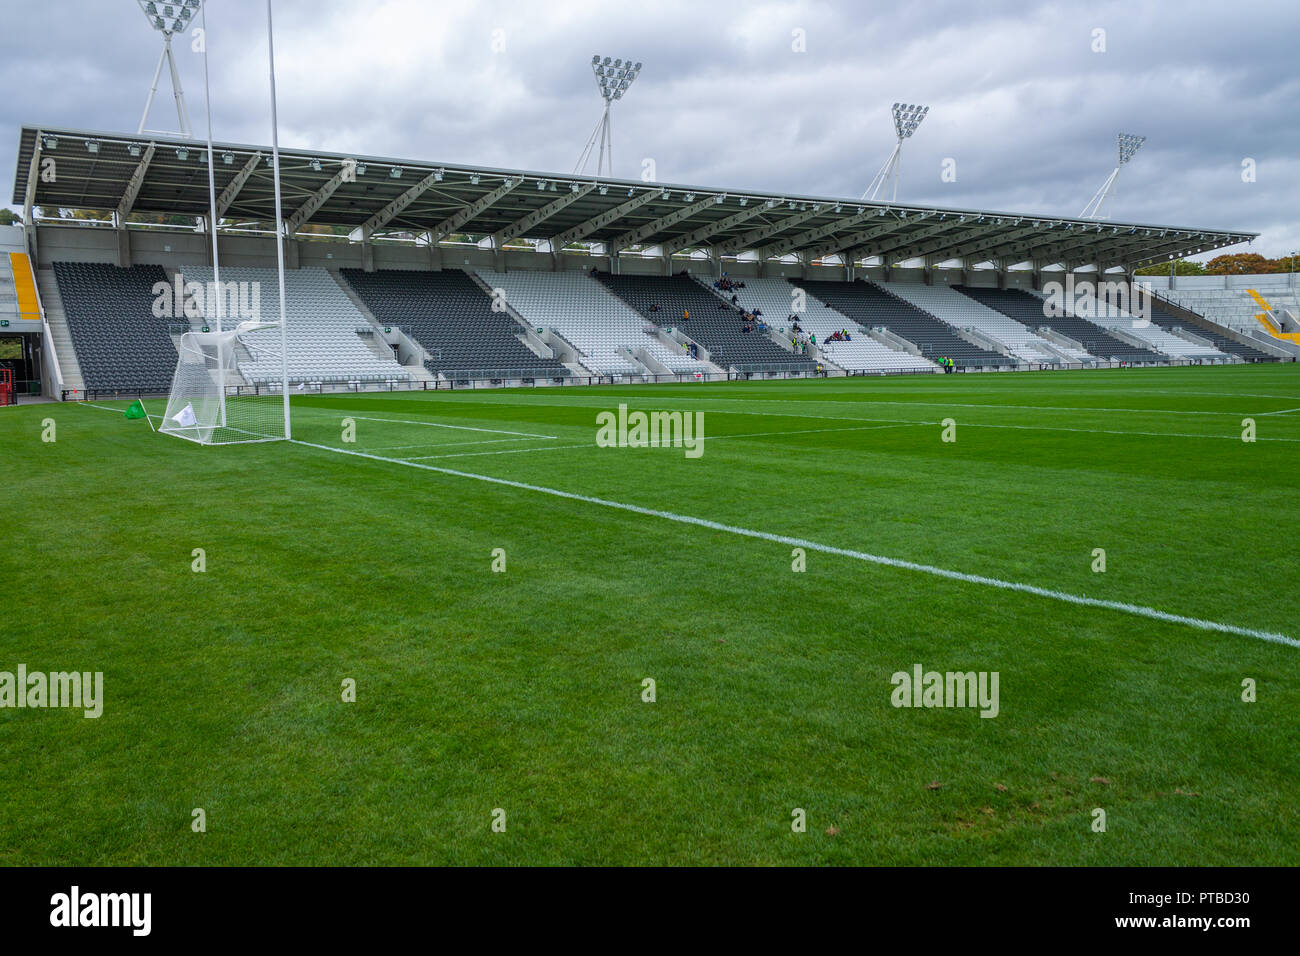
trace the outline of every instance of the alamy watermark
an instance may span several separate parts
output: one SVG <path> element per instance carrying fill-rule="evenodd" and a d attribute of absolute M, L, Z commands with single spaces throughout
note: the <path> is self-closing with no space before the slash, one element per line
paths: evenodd
<path fill-rule="evenodd" d="M 1109 319 L 1131 323 L 1132 328 L 1147 328 L 1151 326 L 1151 295 L 1136 290 L 1127 282 L 1105 280 L 1097 281 L 1085 279 L 1076 282 L 1074 273 L 1066 274 L 1064 283 L 1055 280 L 1044 283 L 1043 290 L 1045 297 L 1043 311 L 1044 317 L 1051 318 L 1069 315 L 1092 320 Z"/>
<path fill-rule="evenodd" d="M 700 458 L 704 449 L 704 413 L 700 411 L 692 412 L 670 411 L 628 411 L 627 404 L 619 404 L 617 413 L 610 411 L 599 412 L 596 417 L 597 430 L 596 445 L 603 448 L 683 447 L 685 458 Z"/>
<path fill-rule="evenodd" d="M 889 679 L 894 688 L 891 694 L 891 704 L 896 708 L 979 708 L 981 718 L 993 718 L 999 714 L 999 672 L 952 672 L 924 671 L 922 664 L 916 662 L 911 673 L 904 671 L 895 672 Z"/>
<path fill-rule="evenodd" d="M 152 313 L 155 318 L 213 318 L 218 316 L 247 320 L 255 320 L 261 317 L 260 281 L 210 281 L 205 283 L 185 280 L 181 273 L 177 273 L 173 283 L 157 281 L 150 290 L 153 295 Z"/>
<path fill-rule="evenodd" d="M 55 708 L 83 709 L 85 718 L 94 719 L 103 715 L 103 672 L 28 672 L 26 664 L 18 664 L 16 672 L 0 671 L 0 708 L 34 709 Z"/>

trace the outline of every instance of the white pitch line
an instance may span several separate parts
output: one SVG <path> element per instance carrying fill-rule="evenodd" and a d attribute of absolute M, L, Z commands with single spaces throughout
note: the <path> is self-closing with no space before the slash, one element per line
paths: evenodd
<path fill-rule="evenodd" d="M 297 440 L 292 440 L 297 444 L 332 452 L 494 484 L 709 529 L 853 559 L 873 564 L 913 571 L 947 579 L 1029 594 L 1074 605 L 1105 609 L 1153 620 L 1182 625 L 1201 630 L 1243 636 L 1300 649 L 1300 641 L 1286 635 L 1176 614 L 1141 605 L 1093 598 L 1001 579 L 955 571 L 934 566 L 827 545 L 809 540 L 728 525 L 706 519 L 643 507 L 516 481 L 399 459 L 390 458 Z"/>
<path fill-rule="evenodd" d="M 1272 415 L 1282 415 L 1300 412 L 1300 407 L 1290 409 L 1260 413 L 1258 414 L 1262 417 Z"/>
<path fill-rule="evenodd" d="M 876 430 L 895 427 L 908 427 L 909 423 L 842 428 L 831 428 L 704 436 L 699 441 L 715 441 L 721 439 L 734 439 L 851 431 Z M 558 446 L 549 445 L 540 447 L 482 452 L 456 453 L 445 455 L 408 456 L 401 460 L 414 462 L 423 460 L 527 453 L 556 450 L 598 448 L 594 441 L 581 444 Z M 670 442 L 654 442 L 650 447 L 683 447 Z"/>
<path fill-rule="evenodd" d="M 1089 429 L 1066 426 L 995 424 L 959 421 L 958 426 L 1060 432 L 1145 437 L 1164 437 L 1240 441 L 1240 434 L 1228 435 L 1115 430 L 1111 429 Z M 769 418 L 775 417 L 819 420 L 888 423 L 899 425 L 939 425 L 939 420 L 912 420 L 790 413 L 746 411 L 731 409 L 703 409 L 706 413 L 716 415 L 745 415 Z M 546 407 L 592 409 L 606 409 L 606 405 L 590 405 L 565 402 L 532 402 L 522 403 L 500 402 L 482 402 L 510 407 Z M 1300 442 L 1300 438 L 1258 436 L 1256 442 Z M 642 411 L 680 411 L 680 408 L 659 408 L 645 407 Z M 711 399 L 695 399 L 702 402 Z"/>
<path fill-rule="evenodd" d="M 391 423 L 417 425 L 450 429 L 528 437 L 533 438 L 554 439 L 559 436 L 537 434 L 488 428 L 456 425 L 426 421 L 408 420 L 399 420 L 353 415 L 344 416 L 358 420 Z"/>
<path fill-rule="evenodd" d="M 517 442 L 536 440 L 555 440 L 554 436 L 530 436 L 526 437 L 480 440 L 460 442 L 430 442 L 393 446 L 378 446 L 362 449 L 368 451 L 386 451 L 433 447 L 437 448 L 500 443 Z"/>
<path fill-rule="evenodd" d="M 740 398 L 701 396 L 673 396 L 671 401 L 690 402 L 734 402 L 746 404 L 793 404 L 802 406 L 830 404 L 837 405 L 846 404 L 866 408 L 877 405 L 892 405 L 949 408 L 960 408 L 1074 412 L 1111 412 L 1160 415 L 1244 416 L 1250 413 L 1223 411 L 1154 409 L 1137 409 L 1124 407 L 1048 406 L 986 403 L 933 402 L 877 399 L 859 400 L 825 399 L 786 399 Z M 663 397 L 630 392 L 625 398 L 665 402 Z M 522 407 L 543 403 L 523 402 L 502 402 L 482 400 L 475 404 L 501 404 Z M 584 406 L 579 407 L 600 407 L 600 405 Z"/>

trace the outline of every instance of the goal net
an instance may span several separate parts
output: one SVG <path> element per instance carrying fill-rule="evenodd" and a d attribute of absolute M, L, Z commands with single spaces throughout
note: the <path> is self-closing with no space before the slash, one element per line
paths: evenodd
<path fill-rule="evenodd" d="M 240 359 L 250 364 L 254 359 L 280 364 L 279 339 L 274 336 L 258 336 L 256 344 L 246 336 L 261 329 L 278 328 L 278 324 L 247 321 L 232 330 L 217 332 L 185 332 L 180 339 L 177 364 L 162 425 L 158 431 L 207 445 L 283 440 L 288 437 L 286 388 L 283 382 L 255 388 L 245 382 L 239 370 Z"/>

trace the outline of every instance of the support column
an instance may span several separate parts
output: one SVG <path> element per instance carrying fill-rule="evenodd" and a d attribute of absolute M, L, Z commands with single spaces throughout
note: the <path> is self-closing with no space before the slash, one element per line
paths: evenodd
<path fill-rule="evenodd" d="M 128 269 L 131 265 L 130 239 L 127 229 L 120 227 L 115 230 L 115 236 L 117 248 L 117 266 Z"/>
<path fill-rule="evenodd" d="M 284 242 L 285 250 L 285 269 L 298 269 L 300 260 L 300 242 L 295 239 L 289 239 Z"/>
<path fill-rule="evenodd" d="M 374 259 L 374 248 L 369 239 L 363 239 L 361 246 L 362 267 L 365 272 L 375 272 Z"/>
<path fill-rule="evenodd" d="M 881 257 L 881 264 L 883 272 L 882 281 L 888 283 L 891 279 L 892 259 L 887 255 Z"/>

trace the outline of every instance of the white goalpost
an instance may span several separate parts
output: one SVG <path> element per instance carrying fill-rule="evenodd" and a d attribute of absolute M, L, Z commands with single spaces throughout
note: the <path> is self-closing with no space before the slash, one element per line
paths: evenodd
<path fill-rule="evenodd" d="M 278 391 L 247 390 L 228 383 L 238 379 L 238 360 L 241 348 L 250 355 L 257 351 L 269 358 L 274 357 L 274 349 L 258 345 L 243 337 L 260 329 L 276 328 L 279 324 L 246 321 L 230 331 L 188 332 L 181 335 L 178 362 L 159 432 L 207 445 L 284 440 L 287 436 L 282 384 Z"/>
<path fill-rule="evenodd" d="M 271 0 L 267 0 L 267 27 L 270 80 L 273 174 L 274 185 L 279 312 L 278 323 L 247 318 L 231 329 L 224 329 L 225 318 L 239 319 L 226 310 L 227 295 L 220 278 L 216 199 L 207 54 L 206 4 L 199 5 L 203 29 L 203 58 L 205 105 L 207 117 L 207 162 L 210 200 L 209 221 L 212 250 L 213 280 L 205 297 L 205 319 L 212 319 L 216 331 L 189 331 L 181 334 L 176 368 L 160 432 L 207 445 L 271 441 L 291 439 L 287 327 L 284 268 L 284 224 L 282 212 Z M 248 362 L 274 362 L 280 367 L 280 382 L 254 388 L 246 385 L 238 367 L 241 358 Z M 263 329 L 279 329 L 278 346 L 267 336 L 247 337 Z"/>

